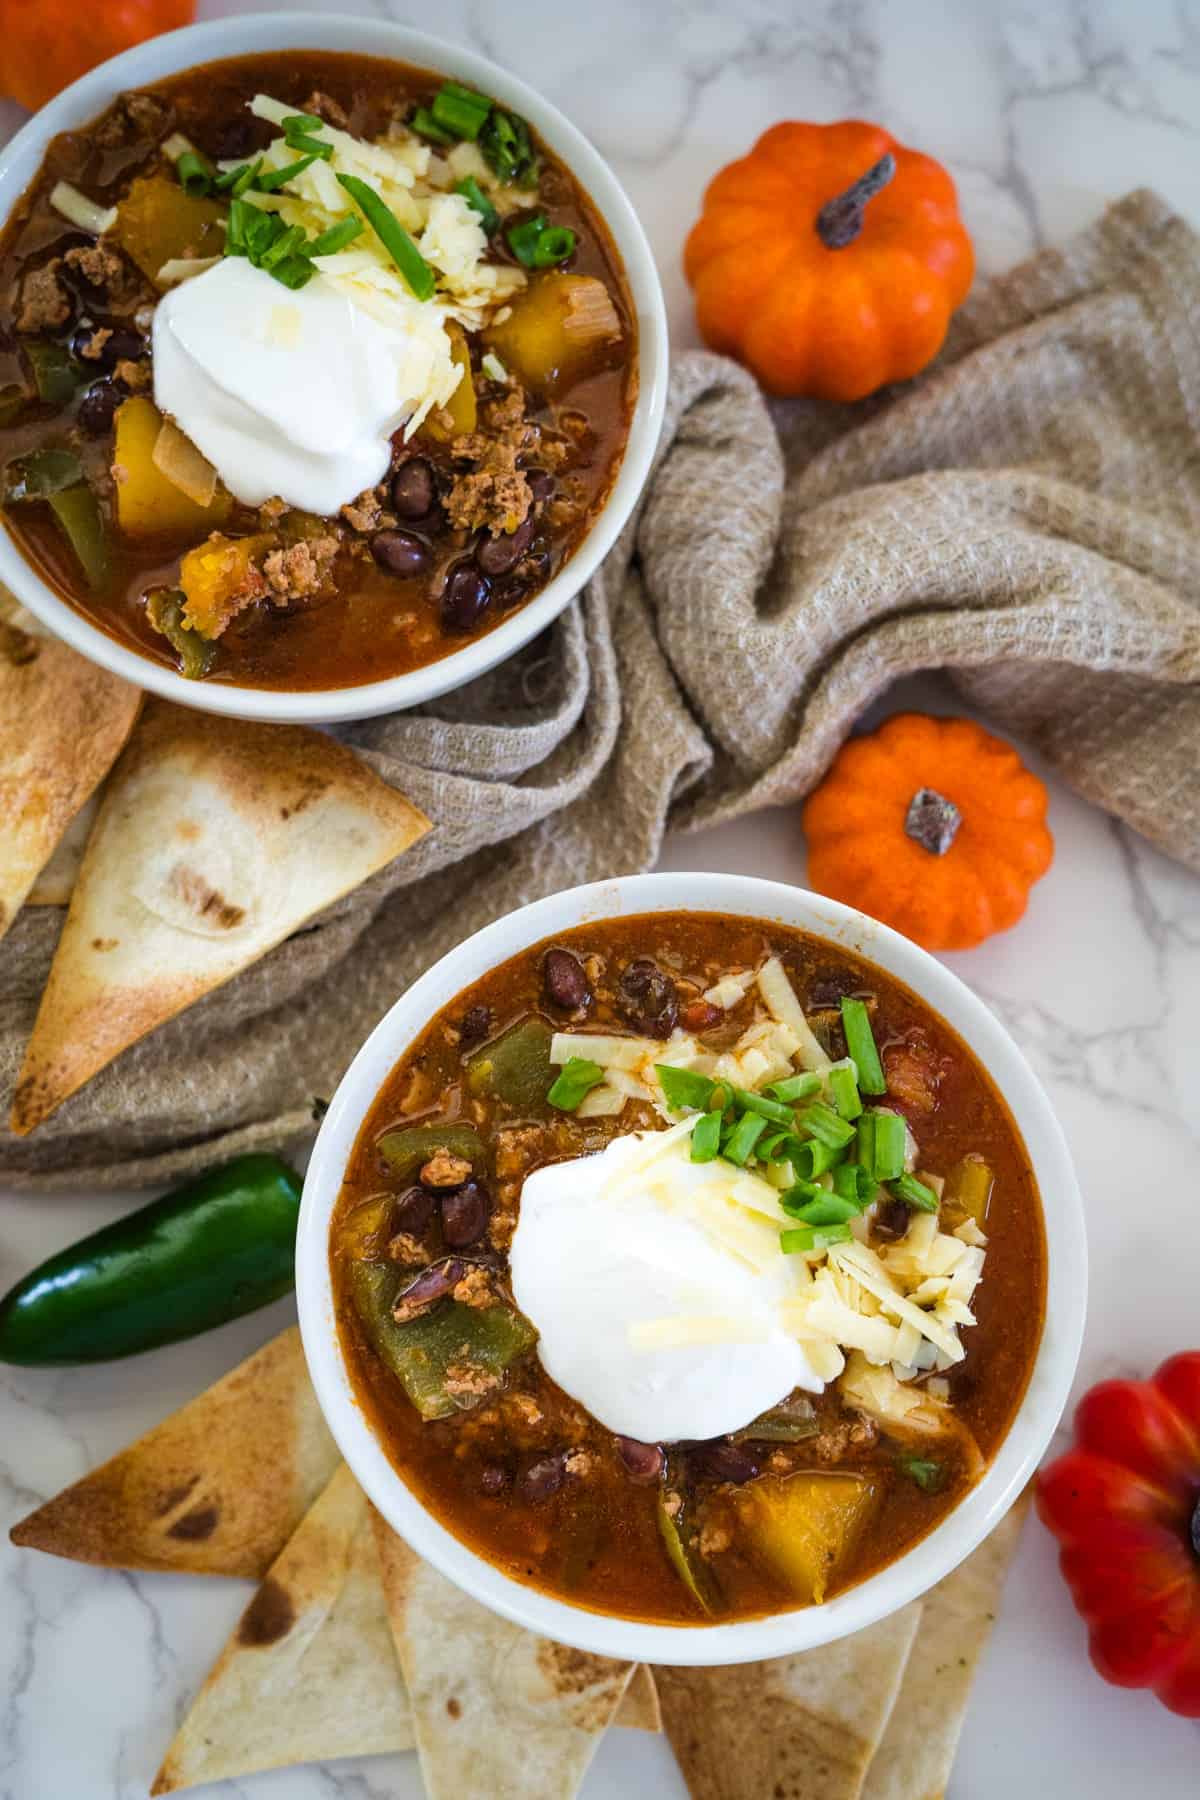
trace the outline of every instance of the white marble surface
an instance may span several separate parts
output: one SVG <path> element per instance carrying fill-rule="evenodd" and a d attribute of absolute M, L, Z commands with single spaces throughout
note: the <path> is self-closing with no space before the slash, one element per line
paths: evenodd
<path fill-rule="evenodd" d="M 1049 0 L 1015 6 L 999 0 L 844 0 L 830 5 L 789 0 L 610 0 L 584 8 L 563 0 L 443 0 L 436 13 L 384 0 L 376 7 L 511 62 L 576 118 L 625 179 L 658 254 L 677 343 L 695 341 L 679 253 L 705 180 L 771 121 L 870 116 L 951 165 L 986 274 L 1066 235 L 1131 186 L 1150 183 L 1200 225 L 1200 3 L 1195 0 Z M 1016 931 L 952 962 L 1011 1028 L 1049 1088 L 1075 1153 L 1088 1210 L 1092 1263 L 1091 1318 L 1078 1387 L 1113 1371 L 1149 1371 L 1163 1355 L 1196 1342 L 1196 1103 L 1200 1087 L 1200 884 L 1052 782 L 1056 861 Z M 241 1584 L 102 1572 L 12 1550 L 0 1545 L 0 1800 L 132 1800 L 144 1794 L 174 1728 L 247 1597 Z M 1007 1800 L 1021 1792 L 1056 1800 L 1196 1800 L 1198 1737 L 1147 1697 L 1110 1690 L 1091 1672 L 1047 1534 L 1030 1524 L 973 1698 L 950 1800 Z M 291 1317 L 283 1302 L 269 1312 L 144 1361 L 88 1372 L 5 1374 L 0 1381 L 0 1524 L 6 1525 L 207 1384 Z M 224 1800 L 416 1800 L 421 1788 L 412 1757 L 281 1772 L 210 1790 Z M 785 810 L 668 846 L 667 866 L 741 870 L 803 882 L 804 854 L 795 813 Z M 42 1256 L 121 1211 L 113 1197 L 4 1198 L 0 1224 L 0 1290 Z M 604 1744 L 583 1789 L 588 1800 L 685 1794 L 666 1745 L 619 1731 Z M 935 680 L 888 698 L 943 707 L 952 703 Z M 227 0 L 204 0 L 202 17 L 237 11 Z M 17 123 L 17 109 L 0 103 L 0 132 Z"/>

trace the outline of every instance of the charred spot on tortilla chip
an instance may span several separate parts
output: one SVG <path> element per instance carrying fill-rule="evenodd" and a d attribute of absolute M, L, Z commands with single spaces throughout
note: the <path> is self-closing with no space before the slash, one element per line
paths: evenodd
<path fill-rule="evenodd" d="M 166 1491 L 162 1496 L 155 1510 L 155 1517 L 163 1517 L 177 1509 L 194 1491 L 200 1480 L 199 1473 Z"/>
<path fill-rule="evenodd" d="M 104 952 L 109 951 L 117 947 L 120 939 L 109 937 L 97 937 L 92 940 L 92 949 L 98 952 Z"/>
<path fill-rule="evenodd" d="M 273 1577 L 266 1577 L 244 1614 L 237 1630 L 238 1641 L 244 1645 L 262 1647 L 276 1642 L 286 1635 L 294 1623 L 295 1613 L 291 1598 Z"/>
<path fill-rule="evenodd" d="M 215 1503 L 195 1508 L 184 1514 L 167 1529 L 167 1536 L 187 1541 L 199 1541 L 212 1536 L 220 1517 L 220 1509 Z"/>
<path fill-rule="evenodd" d="M 245 909 L 226 899 L 197 871 L 182 864 L 176 864 L 169 877 L 168 887 L 197 917 L 227 930 L 233 930 L 243 922 L 246 916 Z"/>
<path fill-rule="evenodd" d="M 446 1712 L 451 1718 L 458 1719 L 461 1715 L 462 1710 L 461 1705 L 456 1697 L 452 1696 L 446 1700 Z"/>

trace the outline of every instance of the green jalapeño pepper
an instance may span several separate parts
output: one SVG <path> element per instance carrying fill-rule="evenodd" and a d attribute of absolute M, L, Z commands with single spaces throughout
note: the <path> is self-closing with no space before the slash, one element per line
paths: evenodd
<path fill-rule="evenodd" d="M 254 1152 L 213 1169 L 52 1256 L 0 1299 L 0 1361 L 32 1366 L 84 1364 L 120 1358 L 200 1334 L 265 1305 L 289 1291 L 294 1283 L 294 1246 L 301 1188 L 299 1177 L 275 1155 Z"/>

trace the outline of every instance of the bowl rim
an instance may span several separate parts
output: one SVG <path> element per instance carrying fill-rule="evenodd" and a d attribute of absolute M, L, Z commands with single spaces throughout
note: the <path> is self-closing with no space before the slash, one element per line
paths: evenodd
<path fill-rule="evenodd" d="M 954 972 L 899 934 L 853 909 L 800 887 L 738 875 L 661 872 L 598 882 L 551 895 L 499 918 L 448 952 L 401 995 L 366 1040 L 338 1086 L 320 1129 L 305 1180 L 297 1240 L 296 1283 L 301 1337 L 318 1401 L 346 1462 L 382 1516 L 422 1557 L 480 1602 L 526 1629 L 594 1653 L 655 1663 L 706 1665 L 752 1661 L 818 1647 L 872 1624 L 925 1593 L 975 1549 L 1012 1505 L 1045 1452 L 1067 1402 L 1081 1347 L 1086 1305 L 1087 1251 L 1082 1202 L 1065 1137 L 1040 1082 L 1006 1029 Z M 353 1393 L 338 1341 L 328 1255 L 328 1226 L 348 1155 L 386 1075 L 431 1016 L 488 969 L 560 930 L 606 918 L 677 910 L 722 913 L 792 924 L 875 961 L 907 984 L 949 1023 L 988 1070 L 1024 1139 L 1041 1196 L 1047 1248 L 1046 1318 L 1027 1389 L 1003 1443 L 982 1479 L 932 1532 L 892 1563 L 825 1604 L 732 1624 L 659 1625 L 591 1611 L 515 1581 L 454 1536 L 429 1512 L 389 1462 Z"/>
<path fill-rule="evenodd" d="M 668 337 L 665 303 L 654 257 L 633 206 L 608 162 L 561 110 L 517 76 L 476 52 L 386 18 L 288 11 L 250 14 L 196 24 L 151 39 L 98 65 L 41 108 L 0 151 L 0 226 L 29 185 L 53 135 L 93 119 L 118 92 L 183 72 L 193 66 L 246 54 L 305 49 L 369 55 L 411 63 L 470 82 L 524 114 L 582 184 L 606 223 L 621 259 L 638 326 L 638 394 L 618 475 L 589 532 L 565 566 L 529 603 L 489 632 L 423 668 L 353 687 L 306 690 L 276 690 L 190 682 L 109 636 L 53 591 L 0 523 L 0 578 L 40 621 L 81 655 L 134 685 L 190 708 L 230 717 L 317 724 L 369 717 L 422 704 L 462 686 L 504 661 L 553 622 L 589 580 L 628 522 L 645 485 L 657 449 L 666 405 Z"/>

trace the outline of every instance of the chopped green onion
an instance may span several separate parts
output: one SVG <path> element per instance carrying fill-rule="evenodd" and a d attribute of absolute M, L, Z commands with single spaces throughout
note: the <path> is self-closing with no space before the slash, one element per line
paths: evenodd
<path fill-rule="evenodd" d="M 779 1194 L 779 1203 L 782 1209 L 792 1216 L 798 1216 L 802 1207 L 824 1196 L 827 1190 L 815 1182 L 799 1179 L 787 1190 Z"/>
<path fill-rule="evenodd" d="M 454 81 L 446 81 L 432 101 L 431 114 L 437 124 L 458 139 L 475 140 L 492 109 L 492 101 L 485 96 Z"/>
<path fill-rule="evenodd" d="M 235 185 L 251 168 L 251 163 L 244 162 L 234 167 L 220 171 L 213 177 L 213 185 L 216 191 L 221 192 L 232 189 Z"/>
<path fill-rule="evenodd" d="M 467 177 L 456 185 L 455 192 L 464 198 L 478 215 L 485 234 L 490 237 L 500 224 L 500 214 L 480 186 L 475 177 Z"/>
<path fill-rule="evenodd" d="M 756 1113 L 766 1119 L 792 1127 L 794 1126 L 793 1110 L 788 1106 L 752 1091 L 733 1086 L 731 1090 L 734 1104 L 740 1111 Z"/>
<path fill-rule="evenodd" d="M 685 1069 L 676 1068 L 670 1065 L 655 1065 L 655 1070 L 667 1105 L 671 1111 L 680 1111 L 686 1108 L 705 1110 L 710 1106 L 715 1083 L 709 1078 Z"/>
<path fill-rule="evenodd" d="M 302 288 L 312 279 L 316 272 L 307 256 L 303 254 L 296 254 L 270 269 L 271 276 L 292 291 Z"/>
<path fill-rule="evenodd" d="M 311 258 L 332 255 L 343 249 L 364 231 L 364 222 L 358 216 L 348 216 L 307 243 L 304 254 Z"/>
<path fill-rule="evenodd" d="M 815 1097 L 820 1091 L 822 1083 L 820 1075 L 814 1072 L 805 1072 L 769 1085 L 766 1092 L 781 1102 L 796 1102 Z"/>
<path fill-rule="evenodd" d="M 330 160 L 333 154 L 333 145 L 326 141 L 301 132 L 287 134 L 285 141 L 289 149 L 296 150 L 322 160 Z"/>
<path fill-rule="evenodd" d="M 257 157 L 252 163 L 243 165 L 236 173 L 230 189 L 233 198 L 240 198 L 253 186 L 257 185 L 262 166 L 262 157 Z"/>
<path fill-rule="evenodd" d="M 302 173 L 317 159 L 316 155 L 311 153 L 280 169 L 267 171 L 258 175 L 254 183 L 257 190 L 263 192 L 274 192 Z"/>
<path fill-rule="evenodd" d="M 744 1166 L 767 1126 L 767 1120 L 748 1111 L 739 1118 L 726 1139 L 722 1153 L 726 1159 L 740 1166 Z"/>
<path fill-rule="evenodd" d="M 286 133 L 293 131 L 307 131 L 322 128 L 325 122 L 322 118 L 315 114 L 303 113 L 295 113 L 284 117 L 280 123 L 282 130 Z"/>
<path fill-rule="evenodd" d="M 859 1215 L 860 1209 L 856 1204 L 834 1193 L 824 1192 L 795 1210 L 793 1215 L 805 1224 L 821 1226 L 844 1223 Z"/>
<path fill-rule="evenodd" d="M 875 1121 L 877 1116 L 873 1109 L 864 1112 L 856 1123 L 857 1137 L 855 1151 L 856 1163 L 874 1176 Z"/>
<path fill-rule="evenodd" d="M 858 1084 L 863 1093 L 882 1096 L 888 1089 L 871 1026 L 869 1011 L 862 1000 L 851 996 L 842 996 L 841 1010 L 848 1053 L 855 1063 L 858 1071 Z"/>
<path fill-rule="evenodd" d="M 306 241 L 306 234 L 302 226 L 293 226 L 283 230 L 267 248 L 261 256 L 259 266 L 266 270 L 273 270 L 276 266 L 297 253 Z"/>
<path fill-rule="evenodd" d="M 535 265 L 535 255 L 539 239 L 546 228 L 545 216 L 539 213 L 508 227 L 505 236 L 510 248 L 520 263 L 529 269 Z"/>
<path fill-rule="evenodd" d="M 832 1171 L 834 1191 L 841 1198 L 854 1202 L 857 1210 L 861 1210 L 871 1203 L 878 1190 L 878 1185 L 870 1171 L 859 1164 L 846 1162 L 840 1165 Z"/>
<path fill-rule="evenodd" d="M 767 1134 L 755 1149 L 759 1160 L 766 1162 L 775 1160 L 778 1152 L 788 1140 L 791 1134 L 783 1131 Z"/>
<path fill-rule="evenodd" d="M 855 1136 L 855 1128 L 842 1119 L 830 1108 L 822 1102 L 813 1102 L 802 1109 L 798 1115 L 800 1124 L 814 1137 L 833 1148 L 840 1148 L 849 1144 Z"/>
<path fill-rule="evenodd" d="M 532 267 L 541 268 L 556 266 L 567 260 L 574 252 L 577 242 L 576 234 L 571 228 L 563 226 L 547 226 L 540 234 L 534 249 Z"/>
<path fill-rule="evenodd" d="M 839 1116 L 846 1120 L 852 1120 L 861 1115 L 863 1109 L 853 1069 L 845 1064 L 836 1064 L 828 1070 L 828 1080 L 835 1108 Z"/>
<path fill-rule="evenodd" d="M 854 1235 L 847 1223 L 833 1223 L 828 1225 L 810 1225 L 780 1231 L 780 1247 L 784 1254 L 803 1253 L 824 1250 L 838 1244 L 850 1241 Z"/>
<path fill-rule="evenodd" d="M 709 1111 L 698 1120 L 691 1135 L 691 1147 L 690 1158 L 693 1162 L 702 1163 L 714 1160 L 719 1154 L 723 1115 L 721 1111 Z"/>
<path fill-rule="evenodd" d="M 547 1095 L 548 1102 L 559 1110 L 570 1112 L 575 1111 L 589 1091 L 604 1080 L 604 1069 L 590 1059 L 571 1057 L 563 1066 Z"/>
<path fill-rule="evenodd" d="M 448 146 L 453 144 L 455 140 L 452 134 L 441 127 L 428 108 L 420 107 L 414 111 L 409 122 L 411 129 L 423 136 L 439 144 Z"/>
<path fill-rule="evenodd" d="M 845 1153 L 842 1148 L 832 1146 L 815 1139 L 802 1140 L 796 1137 L 789 1137 L 777 1153 L 792 1164 L 795 1174 L 802 1178 L 815 1178 L 839 1162 Z"/>
<path fill-rule="evenodd" d="M 944 1483 L 945 1473 L 943 1465 L 936 1461 L 915 1456 L 897 1458 L 897 1467 L 926 1493 L 937 1493 Z"/>
<path fill-rule="evenodd" d="M 925 1212 L 936 1213 L 939 1209 L 939 1199 L 935 1192 L 910 1173 L 903 1173 L 892 1180 L 892 1191 L 909 1205 Z"/>
<path fill-rule="evenodd" d="M 486 161 L 502 182 L 531 186 L 536 178 L 537 158 L 527 124 L 518 116 L 493 107 L 479 134 L 479 143 Z"/>
<path fill-rule="evenodd" d="M 358 204 L 370 225 L 386 248 L 416 298 L 423 301 L 430 299 L 435 291 L 436 282 L 433 270 L 420 253 L 415 243 L 377 193 L 368 183 L 354 176 L 338 173 L 337 180 Z"/>
<path fill-rule="evenodd" d="M 212 193 L 215 183 L 215 173 L 211 164 L 197 152 L 189 149 L 183 152 L 176 161 L 176 171 L 180 183 L 188 197 L 205 197 Z"/>
<path fill-rule="evenodd" d="M 892 1181 L 903 1174 L 906 1151 L 906 1122 L 895 1112 L 873 1109 L 871 1114 L 874 1124 L 874 1140 L 872 1158 L 872 1172 L 879 1181 Z"/>

